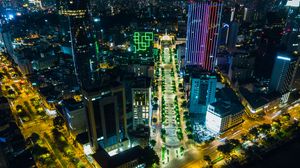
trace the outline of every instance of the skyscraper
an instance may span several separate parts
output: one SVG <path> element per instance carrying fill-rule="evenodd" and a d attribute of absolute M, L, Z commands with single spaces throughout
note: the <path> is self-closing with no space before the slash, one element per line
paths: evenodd
<path fill-rule="evenodd" d="M 95 38 L 96 37 L 90 12 L 90 0 L 59 0 L 57 6 L 58 4 L 59 13 L 68 17 L 70 29 L 70 36 L 75 73 L 83 95 L 87 119 L 88 135 L 90 145 L 93 151 L 96 152 L 99 146 L 109 151 L 116 147 L 127 136 L 126 121 L 126 113 L 125 94 L 124 87 L 115 81 L 113 73 L 107 71 L 103 73 L 97 70 L 100 61 L 97 54 L 97 50 Z"/>
<path fill-rule="evenodd" d="M 299 62 L 299 58 L 293 57 L 286 54 L 278 54 L 274 64 L 271 79 L 269 89 L 271 91 L 276 91 L 282 93 L 280 94 L 284 94 L 290 91 L 292 86 Z"/>
<path fill-rule="evenodd" d="M 87 112 L 88 130 L 88 135 L 90 144 L 93 151 L 97 150 L 99 146 L 109 151 L 114 149 L 116 145 L 118 146 L 127 135 L 126 122 L 125 91 L 123 86 L 115 83 L 105 87 L 98 91 L 92 92 L 87 92 L 83 91 L 84 100 L 86 105 Z"/>
<path fill-rule="evenodd" d="M 213 70 L 215 63 L 218 46 L 218 39 L 220 27 L 222 8 L 222 4 L 223 6 L 222 0 L 197 0 L 193 1 L 189 4 L 188 13 L 187 35 L 185 65 L 201 65 L 203 69 L 208 70 Z"/>
<path fill-rule="evenodd" d="M 205 115 L 207 111 L 207 106 L 211 103 L 215 102 L 215 97 L 217 80 L 215 75 L 204 74 L 199 76 L 195 76 L 195 75 L 191 77 L 191 83 L 190 104 L 189 109 L 190 113 L 198 115 L 199 114 Z"/>
<path fill-rule="evenodd" d="M 75 73 L 77 77 L 78 82 L 82 89 L 87 90 L 94 89 L 99 82 L 100 79 L 99 74 L 97 71 L 97 66 L 99 61 L 96 54 L 96 49 L 95 44 L 93 27 L 89 10 L 89 0 L 72 0 L 68 1 L 64 0 L 60 0 L 58 4 L 59 12 L 64 15 L 66 15 L 69 19 L 70 32 L 72 52 L 75 70 Z"/>

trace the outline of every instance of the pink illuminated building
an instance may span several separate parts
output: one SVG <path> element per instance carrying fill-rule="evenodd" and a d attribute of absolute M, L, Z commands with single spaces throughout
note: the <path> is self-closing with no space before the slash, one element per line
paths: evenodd
<path fill-rule="evenodd" d="M 223 6 L 222 0 L 195 0 L 190 2 L 188 10 L 187 40 L 186 44 L 185 65 L 200 65 L 205 70 L 209 71 L 213 70 L 216 63 L 216 57 L 218 46 L 218 39 L 220 27 L 221 18 L 222 10 L 222 4 Z"/>

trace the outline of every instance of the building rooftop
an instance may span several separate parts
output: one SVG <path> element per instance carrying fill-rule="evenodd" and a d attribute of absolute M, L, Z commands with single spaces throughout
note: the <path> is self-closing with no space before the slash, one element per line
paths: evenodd
<path fill-rule="evenodd" d="M 217 91 L 219 92 L 216 92 L 216 96 L 217 100 L 216 102 L 211 104 L 211 105 L 215 107 L 215 112 L 219 114 L 222 117 L 224 117 L 231 114 L 235 114 L 241 112 L 244 108 L 243 106 L 236 95 L 233 90 L 227 87 L 224 88 Z"/>
<path fill-rule="evenodd" d="M 272 101 L 276 99 L 280 98 L 280 94 L 276 92 L 268 93 L 268 94 L 257 92 L 252 93 L 247 89 L 242 87 L 238 90 L 240 90 L 240 92 L 250 105 L 252 108 L 256 109 L 263 106 Z"/>
<path fill-rule="evenodd" d="M 71 111 L 83 108 L 84 106 L 84 105 L 83 101 L 78 101 L 73 98 L 71 98 L 69 99 L 63 100 L 63 103 L 66 108 Z"/>
<path fill-rule="evenodd" d="M 143 154 L 143 150 L 141 146 L 136 146 L 134 147 L 129 149 L 111 157 L 109 155 L 103 148 L 99 148 L 96 153 L 92 155 L 95 160 L 99 163 L 102 168 L 116 168 L 124 164 L 132 161 L 137 159 L 139 160 Z"/>

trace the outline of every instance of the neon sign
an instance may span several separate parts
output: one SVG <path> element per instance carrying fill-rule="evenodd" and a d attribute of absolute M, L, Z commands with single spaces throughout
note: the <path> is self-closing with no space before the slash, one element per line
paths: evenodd
<path fill-rule="evenodd" d="M 144 52 L 150 49 L 152 46 L 154 38 L 154 36 L 153 32 L 136 32 L 135 31 L 133 40 L 134 44 L 134 53 L 143 52 Z"/>

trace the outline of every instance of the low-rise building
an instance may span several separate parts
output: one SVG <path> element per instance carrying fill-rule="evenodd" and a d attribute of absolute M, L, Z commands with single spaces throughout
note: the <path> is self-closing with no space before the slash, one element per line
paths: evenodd
<path fill-rule="evenodd" d="M 238 97 L 235 95 L 234 91 L 226 87 L 217 91 L 217 101 L 209 105 L 207 109 L 206 120 L 206 125 L 207 129 L 211 131 L 216 133 L 220 133 L 225 131 L 233 127 L 238 125 L 243 122 L 244 107 L 243 106 L 239 101 Z"/>
<path fill-rule="evenodd" d="M 132 148 L 131 148 L 111 157 L 106 151 L 101 148 L 98 149 L 96 153 L 92 155 L 94 163 L 93 161 L 93 163 L 94 167 L 109 168 L 130 168 L 145 167 L 145 165 L 142 160 L 142 159 L 144 152 L 143 148 L 140 147 L 140 146 L 136 146 Z"/>
<path fill-rule="evenodd" d="M 82 133 L 87 131 L 87 120 L 85 107 L 83 101 L 77 99 L 71 98 L 63 101 L 63 109 L 66 120 L 69 128 L 73 133 L 78 134 Z"/>
<path fill-rule="evenodd" d="M 243 98 L 242 102 L 243 104 L 246 108 L 246 112 L 249 114 L 257 114 L 261 112 L 268 112 L 275 109 L 279 107 L 281 98 L 281 96 L 280 94 L 276 92 L 268 93 L 268 94 L 257 92 L 250 92 L 248 89 L 244 88 L 239 88 L 240 92 Z"/>

